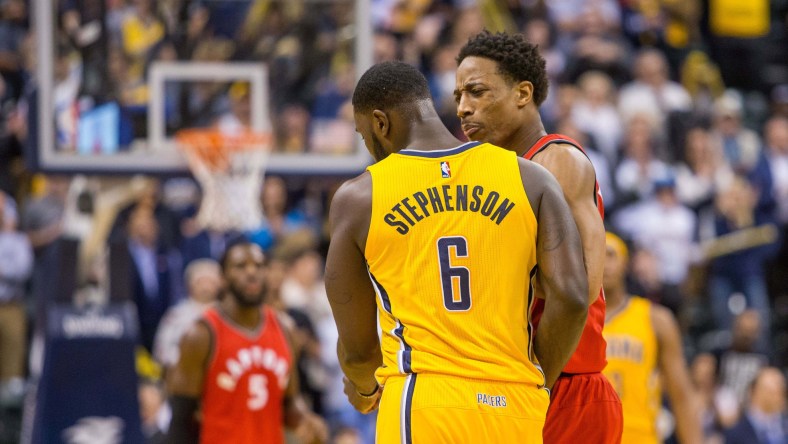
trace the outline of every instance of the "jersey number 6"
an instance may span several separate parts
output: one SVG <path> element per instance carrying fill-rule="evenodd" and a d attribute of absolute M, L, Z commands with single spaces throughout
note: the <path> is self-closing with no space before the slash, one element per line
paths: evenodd
<path fill-rule="evenodd" d="M 449 236 L 438 239 L 437 245 L 441 279 L 443 299 L 445 308 L 450 311 L 466 311 L 470 309 L 471 303 L 470 271 L 464 266 L 451 266 L 451 250 L 454 249 L 454 257 L 468 257 L 467 241 L 464 237 L 456 236 Z M 459 298 L 454 295 L 454 280 L 458 280 Z"/>

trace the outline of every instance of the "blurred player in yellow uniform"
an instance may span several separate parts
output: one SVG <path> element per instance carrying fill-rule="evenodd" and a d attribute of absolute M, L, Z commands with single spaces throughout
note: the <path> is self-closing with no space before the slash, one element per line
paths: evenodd
<path fill-rule="evenodd" d="M 326 265 L 326 287 L 339 332 L 338 354 L 347 379 L 345 390 L 352 404 L 363 413 L 373 410 L 380 401 L 377 429 L 378 443 L 541 443 L 544 420 L 549 400 L 548 390 L 576 346 L 587 315 L 587 285 L 579 234 L 556 181 L 545 169 L 498 147 L 478 142 L 462 143 L 449 133 L 438 118 L 424 77 L 414 68 L 398 61 L 372 66 L 359 81 L 353 97 L 356 126 L 377 163 L 338 189 L 331 206 L 330 219 L 332 237 Z M 540 325 L 558 332 L 532 342 L 529 314 L 533 302 L 532 277 L 545 288 L 546 309 Z M 534 346 L 555 358 L 556 368 L 541 369 L 535 358 Z M 378 319 L 383 337 L 379 340 L 376 326 Z"/>
<path fill-rule="evenodd" d="M 657 418 L 662 402 L 662 384 L 665 386 L 676 421 L 678 436 L 681 443 L 702 443 L 699 406 L 694 389 L 691 384 L 683 355 L 680 334 L 675 318 L 669 310 L 640 297 L 627 295 L 625 281 L 628 259 L 628 251 L 624 242 L 614 234 L 606 233 L 606 259 L 604 277 L 604 289 L 607 300 L 606 320 L 603 332 L 607 345 L 607 366 L 604 371 L 621 399 L 624 416 L 622 444 L 654 444 L 662 442 L 657 432 Z"/>

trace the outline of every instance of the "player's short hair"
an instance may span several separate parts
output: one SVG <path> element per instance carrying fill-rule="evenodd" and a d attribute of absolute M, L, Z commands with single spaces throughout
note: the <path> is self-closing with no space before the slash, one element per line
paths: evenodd
<path fill-rule="evenodd" d="M 253 245 L 257 245 L 245 236 L 240 235 L 227 241 L 226 247 L 219 261 L 220 266 L 223 273 L 227 270 L 227 262 L 229 258 L 229 253 L 235 248 L 240 246 Z"/>
<path fill-rule="evenodd" d="M 426 78 L 414 67 L 401 61 L 387 61 L 375 65 L 368 69 L 360 78 L 353 94 L 352 103 L 355 113 L 366 113 L 376 109 L 385 110 L 393 110 L 406 105 L 410 106 L 415 102 L 423 100 L 432 100 Z"/>
<path fill-rule="evenodd" d="M 468 39 L 467 43 L 462 47 L 456 60 L 459 65 L 465 58 L 473 56 L 487 58 L 498 63 L 498 72 L 512 82 L 530 81 L 533 85 L 533 101 L 539 107 L 547 97 L 548 87 L 548 80 L 546 70 L 546 62 L 539 52 L 537 45 L 527 42 L 521 34 L 515 34 L 499 33 L 493 34 L 486 30 Z"/>

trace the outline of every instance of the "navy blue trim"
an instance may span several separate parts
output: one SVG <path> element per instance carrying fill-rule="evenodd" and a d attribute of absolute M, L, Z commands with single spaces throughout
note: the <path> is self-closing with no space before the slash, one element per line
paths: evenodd
<path fill-rule="evenodd" d="M 424 151 L 412 149 L 407 149 L 399 151 L 399 154 L 418 157 L 433 158 L 438 158 L 458 154 L 481 144 L 481 142 L 472 141 L 454 148 L 430 151 Z"/>
<path fill-rule="evenodd" d="M 399 338 L 404 348 L 402 351 L 402 368 L 403 372 L 408 374 L 412 373 L 411 360 L 411 353 L 412 349 L 407 343 L 404 338 L 404 326 L 398 319 L 397 321 L 398 326 L 394 331 L 395 336 Z"/>
<path fill-rule="evenodd" d="M 405 444 L 412 444 L 412 401 L 414 389 L 416 382 L 417 375 L 412 373 L 412 379 L 409 385 L 406 397 L 405 414 Z"/>
<path fill-rule="evenodd" d="M 391 309 L 390 300 L 387 292 L 383 286 L 379 282 L 370 271 L 369 274 L 375 285 L 380 293 L 381 298 L 384 310 L 390 314 L 391 314 Z"/>

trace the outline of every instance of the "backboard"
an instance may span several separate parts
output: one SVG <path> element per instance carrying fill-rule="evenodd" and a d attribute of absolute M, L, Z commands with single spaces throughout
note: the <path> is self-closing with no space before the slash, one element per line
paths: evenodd
<path fill-rule="evenodd" d="M 372 30 L 368 13 L 370 0 L 306 0 L 301 11 L 285 0 L 262 2 L 250 0 L 207 0 L 170 14 L 162 4 L 191 3 L 142 1 L 121 10 L 107 0 L 84 0 L 71 9 L 58 9 L 57 2 L 35 2 L 35 19 L 38 44 L 38 75 L 37 166 L 44 171 L 181 174 L 189 169 L 173 138 L 177 130 L 241 125 L 250 130 L 272 132 L 276 141 L 266 170 L 281 174 L 355 174 L 372 161 L 355 131 L 347 103 L 357 78 L 372 62 Z M 139 3 L 152 5 L 154 26 L 145 29 L 142 39 L 134 27 L 146 22 Z M 202 32 L 191 32 L 202 23 Z"/>

